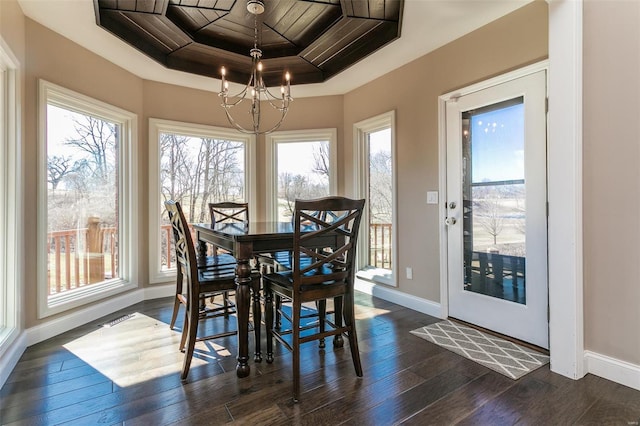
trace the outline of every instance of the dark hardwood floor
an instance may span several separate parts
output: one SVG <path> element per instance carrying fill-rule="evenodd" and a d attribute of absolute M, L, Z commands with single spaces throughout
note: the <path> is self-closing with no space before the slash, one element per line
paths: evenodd
<path fill-rule="evenodd" d="M 180 383 L 179 375 L 183 355 L 177 350 L 179 332 L 169 330 L 172 300 L 168 298 L 143 302 L 28 348 L 0 392 L 0 424 L 19 425 L 71 424 L 84 425 L 106 424 L 147 425 L 184 424 L 201 425 L 234 422 L 251 425 L 387 425 L 398 424 L 415 425 L 436 424 L 501 425 L 524 424 L 551 425 L 637 425 L 640 418 L 640 392 L 592 375 L 576 381 L 551 373 L 548 365 L 514 381 L 413 335 L 409 331 L 438 319 L 359 293 L 357 303 L 358 330 L 364 377 L 356 378 L 348 347 L 334 350 L 330 342 L 322 353 L 313 342 L 306 345 L 302 354 L 303 396 L 297 405 L 291 401 L 290 353 L 277 346 L 274 364 L 250 362 L 252 372 L 248 378 L 238 379 L 235 373 L 235 336 L 199 344 L 187 384 Z M 101 327 L 105 323 L 132 313 L 133 317 L 109 327 Z"/>

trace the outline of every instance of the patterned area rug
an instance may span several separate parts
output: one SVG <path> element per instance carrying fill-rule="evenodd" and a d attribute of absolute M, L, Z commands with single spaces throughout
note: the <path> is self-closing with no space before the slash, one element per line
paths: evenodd
<path fill-rule="evenodd" d="M 448 320 L 444 320 L 412 331 L 411 333 L 422 338 L 461 355 L 471 360 L 481 364 L 512 379 L 517 379 L 542 366 L 549 363 L 549 356 L 540 353 L 512 342 Z"/>

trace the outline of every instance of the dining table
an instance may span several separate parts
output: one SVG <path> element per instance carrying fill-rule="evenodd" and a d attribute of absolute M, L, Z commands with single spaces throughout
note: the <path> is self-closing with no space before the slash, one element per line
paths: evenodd
<path fill-rule="evenodd" d="M 246 377 L 250 374 L 249 357 L 249 346 L 248 342 L 250 317 L 249 312 L 253 294 L 253 317 L 255 336 L 254 362 L 262 362 L 260 343 L 261 305 L 260 282 L 251 278 L 252 260 L 259 255 L 292 250 L 293 246 L 294 228 L 292 222 L 250 222 L 245 224 L 239 223 L 221 223 L 211 224 L 205 223 L 193 224 L 194 229 L 198 243 L 198 256 L 206 256 L 208 244 L 231 252 L 237 260 L 236 272 L 236 310 L 238 338 L 238 350 L 236 371 L 238 378 Z M 336 244 L 336 237 L 324 237 L 318 239 L 316 243 L 317 247 L 330 247 Z"/>

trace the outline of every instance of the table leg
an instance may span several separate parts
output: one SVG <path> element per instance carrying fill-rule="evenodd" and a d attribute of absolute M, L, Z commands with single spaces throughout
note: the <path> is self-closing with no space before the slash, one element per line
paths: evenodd
<path fill-rule="evenodd" d="M 249 311 L 251 300 L 251 267 L 249 261 L 249 256 L 238 249 L 237 259 L 236 276 L 236 304 L 238 327 L 238 351 L 236 372 L 238 377 L 247 377 L 250 373 L 250 368 L 248 364 L 248 339 Z"/>
<path fill-rule="evenodd" d="M 254 362 L 262 362 L 261 349 L 261 317 L 262 315 L 260 299 L 260 288 L 261 286 L 260 279 L 258 279 L 253 281 L 252 285 L 253 305 L 253 313 L 254 331 L 255 339 L 254 346 L 255 344 L 254 353 Z"/>

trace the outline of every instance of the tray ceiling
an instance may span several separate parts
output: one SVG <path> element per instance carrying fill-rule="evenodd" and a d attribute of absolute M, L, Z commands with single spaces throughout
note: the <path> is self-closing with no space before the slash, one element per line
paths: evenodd
<path fill-rule="evenodd" d="M 281 84 L 283 69 L 293 74 L 292 84 L 321 83 L 346 69 L 392 41 L 400 37 L 403 6 L 404 0 L 266 0 L 264 14 L 257 16 L 261 35 L 259 45 L 263 52 L 264 78 L 268 86 Z M 245 0 L 94 0 L 97 24 L 169 69 L 210 77 L 219 78 L 220 68 L 224 65 L 228 71 L 229 80 L 239 83 L 247 83 L 251 59 L 248 52 L 254 45 L 254 15 L 248 14 Z"/>

